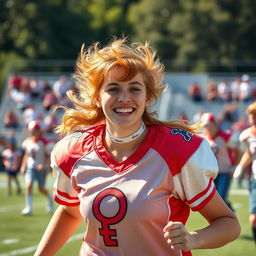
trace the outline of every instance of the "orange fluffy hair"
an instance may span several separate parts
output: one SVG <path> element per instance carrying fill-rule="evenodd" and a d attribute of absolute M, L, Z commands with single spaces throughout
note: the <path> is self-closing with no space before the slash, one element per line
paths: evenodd
<path fill-rule="evenodd" d="M 99 43 L 96 43 L 86 50 L 83 44 L 76 65 L 76 70 L 73 76 L 76 81 L 76 90 L 67 92 L 67 96 L 74 105 L 74 108 L 68 108 L 64 107 L 64 113 L 61 124 L 57 127 L 56 131 L 62 135 L 70 134 L 75 130 L 83 129 L 87 126 L 95 125 L 105 123 L 105 117 L 101 109 L 97 107 L 96 103 L 99 96 L 100 89 L 107 74 L 114 67 L 120 67 L 125 71 L 120 80 L 125 81 L 130 79 L 138 73 L 142 73 L 146 87 L 147 97 L 150 101 L 150 105 L 145 110 L 142 118 L 146 125 L 164 125 L 173 128 L 177 128 L 184 129 L 193 133 L 198 133 L 200 125 L 196 124 L 191 126 L 187 125 L 182 121 L 161 121 L 156 118 L 156 113 L 149 110 L 156 103 L 164 89 L 163 83 L 164 73 L 164 67 L 157 57 L 155 50 L 150 47 L 147 42 L 145 45 L 137 43 L 128 47 L 126 39 L 119 39 L 113 41 L 108 45 L 102 48 L 99 47 Z"/>

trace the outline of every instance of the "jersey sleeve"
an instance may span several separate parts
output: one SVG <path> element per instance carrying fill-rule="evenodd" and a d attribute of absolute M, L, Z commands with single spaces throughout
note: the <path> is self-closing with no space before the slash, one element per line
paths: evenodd
<path fill-rule="evenodd" d="M 58 165 L 55 158 L 55 151 L 54 148 L 51 154 L 51 166 L 53 170 L 53 172 L 56 178 L 55 180 L 54 187 L 54 198 L 56 202 L 62 205 L 71 206 L 76 206 L 80 204 L 80 202 L 78 196 L 78 192 L 75 188 L 75 186 L 74 179 L 69 175 L 64 172 Z"/>
<path fill-rule="evenodd" d="M 243 152 L 246 151 L 250 151 L 249 149 L 249 145 L 248 138 L 250 137 L 251 133 L 250 128 L 245 129 L 244 132 L 243 130 L 239 136 L 239 140 L 241 144 L 241 147 L 240 147 Z"/>
<path fill-rule="evenodd" d="M 212 151 L 208 142 L 204 139 L 200 145 L 196 150 L 185 163 L 181 169 L 182 170 L 173 177 L 174 181 L 174 188 L 173 195 L 178 199 L 182 200 L 188 204 L 193 211 L 198 211 L 204 207 L 208 203 L 215 193 L 216 189 L 213 181 L 216 177 L 218 172 L 218 165 L 217 160 Z"/>

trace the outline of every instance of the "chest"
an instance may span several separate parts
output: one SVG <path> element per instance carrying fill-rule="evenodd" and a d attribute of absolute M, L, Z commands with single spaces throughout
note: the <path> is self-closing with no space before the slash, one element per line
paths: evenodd
<path fill-rule="evenodd" d="M 44 148 L 44 144 L 40 141 L 35 142 L 33 141 L 29 141 L 25 143 L 24 148 L 28 154 L 34 158 L 39 155 L 43 155 L 45 150 Z"/>
<path fill-rule="evenodd" d="M 167 219 L 169 215 L 168 200 L 171 195 L 173 188 L 173 182 L 169 168 L 165 161 L 157 154 L 150 150 L 140 161 L 130 165 L 127 169 L 124 169 L 120 174 L 114 171 L 100 160 L 95 152 L 92 152 L 87 156 L 81 159 L 76 165 L 73 174 L 73 178 L 79 191 L 80 205 L 81 214 L 86 219 L 99 223 L 111 219 L 112 222 L 122 224 L 121 220 L 125 218 L 125 222 L 132 220 L 138 221 L 147 218 L 152 220 L 159 219 L 159 213 L 164 215 L 163 221 Z"/>
<path fill-rule="evenodd" d="M 12 151 L 8 149 L 9 150 L 7 150 L 3 152 L 3 156 L 7 161 L 11 162 L 16 160 L 19 156 L 19 152 L 17 151 Z"/>

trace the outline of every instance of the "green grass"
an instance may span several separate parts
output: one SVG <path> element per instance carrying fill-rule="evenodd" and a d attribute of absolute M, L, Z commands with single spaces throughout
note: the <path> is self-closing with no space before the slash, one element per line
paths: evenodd
<path fill-rule="evenodd" d="M 32 255 L 51 217 L 51 215 L 46 212 L 46 198 L 39 194 L 37 190 L 37 185 L 34 186 L 34 207 L 33 216 L 21 216 L 20 213 L 24 206 L 24 195 L 18 195 L 14 194 L 11 196 L 5 196 L 6 186 L 6 178 L 4 174 L 0 174 L 0 200 L 1 204 L 0 209 L 0 256 L 10 256 L 21 255 L 25 256 Z M 241 236 L 235 241 L 221 248 L 212 250 L 195 250 L 192 256 L 250 256 L 255 254 L 255 246 L 252 239 L 250 227 L 248 221 L 248 196 L 245 189 L 239 191 L 232 189 L 231 192 L 230 199 L 234 206 L 242 227 Z M 81 244 L 82 234 L 84 230 L 83 224 L 70 241 L 66 243 L 62 249 L 55 255 L 60 256 L 64 256 L 77 255 Z M 187 226 L 189 230 L 201 228 L 206 224 L 203 218 L 198 213 L 192 213 L 189 222 Z M 52 185 L 52 179 L 50 178 L 47 185 L 50 189 Z M 21 176 L 20 178 L 21 182 L 23 179 Z"/>

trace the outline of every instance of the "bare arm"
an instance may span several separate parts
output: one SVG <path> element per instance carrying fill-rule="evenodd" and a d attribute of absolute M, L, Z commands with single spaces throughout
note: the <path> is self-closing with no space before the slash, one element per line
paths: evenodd
<path fill-rule="evenodd" d="M 234 172 L 233 177 L 239 179 L 241 178 L 244 171 L 247 166 L 251 163 L 252 159 L 252 157 L 249 151 L 245 151 L 242 156 Z"/>
<path fill-rule="evenodd" d="M 25 152 L 22 160 L 20 169 L 21 175 L 24 175 L 27 163 L 28 156 L 29 155 Z"/>
<path fill-rule="evenodd" d="M 251 163 L 252 159 L 251 155 L 249 151 L 245 151 L 240 160 L 238 164 L 240 166 L 243 168 L 247 167 L 250 163 Z"/>
<path fill-rule="evenodd" d="M 57 208 L 44 234 L 34 255 L 35 256 L 53 256 L 64 244 L 72 235 L 79 226 L 81 224 L 82 218 L 79 211 L 79 206 L 74 207 L 62 206 L 62 205 Z"/>
<path fill-rule="evenodd" d="M 164 235 L 171 247 L 179 249 L 186 251 L 194 249 L 204 249 L 217 248 L 222 246 L 232 241 L 238 237 L 240 233 L 240 226 L 238 220 L 236 216 L 228 207 L 216 191 L 214 196 L 200 212 L 203 217 L 208 221 L 209 225 L 202 229 L 196 231 L 188 232 L 182 223 L 178 222 L 169 222 L 164 229 L 165 234 Z"/>

